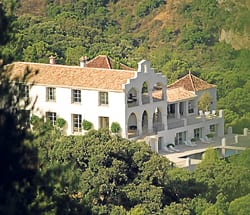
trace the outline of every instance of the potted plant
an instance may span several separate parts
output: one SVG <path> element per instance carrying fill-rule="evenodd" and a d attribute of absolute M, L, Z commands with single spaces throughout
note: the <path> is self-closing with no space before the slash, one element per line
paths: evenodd
<path fill-rule="evenodd" d="M 206 135 L 207 137 L 207 138 L 211 139 L 215 136 L 214 135 L 213 133 L 210 133 Z"/>
<path fill-rule="evenodd" d="M 91 130 L 89 129 L 93 128 L 93 126 L 92 122 L 88 121 L 89 120 L 84 119 L 82 123 L 83 129 L 86 131 Z"/>
<path fill-rule="evenodd" d="M 120 124 L 117 122 L 112 122 L 111 127 L 111 132 L 114 133 L 119 133 L 121 129 Z"/>
<path fill-rule="evenodd" d="M 63 129 L 64 125 L 65 127 L 66 122 L 67 121 L 62 118 L 57 118 L 56 121 L 56 126 L 60 128 L 62 131 Z"/>
<path fill-rule="evenodd" d="M 197 139 L 195 138 L 191 138 L 191 142 L 194 143 L 195 143 Z"/>

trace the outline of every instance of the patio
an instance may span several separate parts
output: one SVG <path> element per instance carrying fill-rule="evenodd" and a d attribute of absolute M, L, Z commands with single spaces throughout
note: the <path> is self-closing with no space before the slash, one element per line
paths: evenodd
<path fill-rule="evenodd" d="M 246 148 L 250 148 L 250 135 L 249 131 L 247 136 L 234 134 L 226 135 L 222 138 L 216 138 L 212 140 L 215 142 L 207 143 L 203 143 L 200 141 L 196 141 L 197 146 L 187 146 L 183 144 L 178 145 L 175 147 L 181 151 L 177 152 L 168 152 L 163 150 L 159 151 L 159 154 L 167 158 L 172 162 L 178 167 L 183 168 L 187 168 L 191 170 L 195 168 L 195 164 L 196 165 L 202 161 L 199 159 L 192 159 L 188 156 L 190 156 L 194 154 L 204 152 L 207 148 L 211 147 L 216 148 L 222 148 L 240 150 L 245 150 Z M 223 145 L 225 142 L 225 148 Z"/>

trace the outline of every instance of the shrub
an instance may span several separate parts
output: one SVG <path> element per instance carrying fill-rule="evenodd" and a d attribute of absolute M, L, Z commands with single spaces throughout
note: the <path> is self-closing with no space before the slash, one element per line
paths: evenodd
<path fill-rule="evenodd" d="M 208 138 L 213 138 L 214 136 L 214 134 L 212 133 L 210 133 L 206 135 Z"/>
<path fill-rule="evenodd" d="M 121 129 L 121 128 L 118 122 L 112 122 L 111 127 L 111 132 L 114 133 L 119 133 Z"/>
<path fill-rule="evenodd" d="M 93 126 L 93 124 L 89 121 L 84 119 L 82 123 L 83 129 L 87 131 L 91 129 Z"/>
<path fill-rule="evenodd" d="M 58 118 L 57 120 L 56 118 L 56 126 L 60 127 L 58 128 L 63 128 L 65 126 L 66 122 L 67 121 L 62 118 Z"/>

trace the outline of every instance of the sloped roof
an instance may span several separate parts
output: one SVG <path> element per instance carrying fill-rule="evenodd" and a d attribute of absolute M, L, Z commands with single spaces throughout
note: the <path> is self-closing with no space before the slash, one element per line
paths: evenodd
<path fill-rule="evenodd" d="M 176 87 L 178 88 L 173 88 L 167 89 L 167 102 L 169 102 L 171 103 L 179 101 L 190 100 L 198 96 L 194 94 L 194 93 L 184 89 L 183 87 Z M 153 97 L 159 99 L 163 98 L 162 97 L 162 90 L 155 90 L 153 93 Z"/>
<path fill-rule="evenodd" d="M 67 66 L 55 64 L 44 64 L 36 63 L 20 62 L 16 62 L 8 66 L 12 79 L 22 76 L 28 67 L 32 72 L 29 76 L 28 82 L 42 85 L 52 86 L 73 87 L 88 89 L 93 89 L 113 91 L 122 91 L 122 85 L 126 83 L 128 79 L 134 78 L 136 71 L 120 70 L 107 69 L 93 68 L 83 68 L 76 66 Z"/>
<path fill-rule="evenodd" d="M 190 73 L 181 78 L 175 82 L 169 85 L 168 88 L 169 89 L 173 88 L 182 87 L 185 89 L 189 91 L 193 91 L 194 92 L 208 89 L 217 87 L 215 86 L 217 85 L 210 84 L 203 80 L 193 75 L 189 72 Z"/>
<path fill-rule="evenodd" d="M 178 88 L 167 89 L 167 101 L 169 102 L 173 102 L 177 101 L 193 99 L 194 98 L 198 96 L 193 93 L 187 90 L 182 87 L 178 87 Z"/>
<path fill-rule="evenodd" d="M 104 55 L 100 55 L 98 56 L 97 56 L 91 60 L 86 62 L 86 67 L 97 68 L 101 68 L 112 69 L 117 68 L 117 63 L 113 59 L 108 56 Z M 125 70 L 136 70 L 132 68 L 125 65 L 121 63 L 119 63 L 119 65 L 120 69 Z"/>

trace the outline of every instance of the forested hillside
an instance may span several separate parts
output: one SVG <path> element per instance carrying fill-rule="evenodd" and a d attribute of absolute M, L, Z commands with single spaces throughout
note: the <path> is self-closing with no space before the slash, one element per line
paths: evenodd
<path fill-rule="evenodd" d="M 203 0 L 142 0 L 138 1 L 122 0 L 52 0 L 48 1 L 36 0 L 19 0 L 15 7 L 14 13 L 12 17 L 14 34 L 11 41 L 2 48 L 6 61 L 9 62 L 13 60 L 39 62 L 48 62 L 48 56 L 52 54 L 56 55 L 58 64 L 79 65 L 79 56 L 86 55 L 90 59 L 99 54 L 105 54 L 119 61 L 135 68 L 141 59 L 146 59 L 150 61 L 155 69 L 167 75 L 169 84 L 189 71 L 218 86 L 218 108 L 225 109 L 226 126 L 233 125 L 236 130 L 250 125 L 250 95 L 250 83 L 249 79 L 250 59 L 250 3 L 246 0 L 211 1 Z M 3 0 L 5 7 L 10 11 L 10 1 Z"/>
<path fill-rule="evenodd" d="M 23 98 L 25 93 L 19 90 L 20 85 L 12 85 L 0 60 L 0 167 L 1 171 L 0 184 L 0 214 L 58 214 L 66 215 L 70 214 L 135 215 L 163 214 L 204 215 L 218 214 L 229 215 L 241 215 L 250 214 L 250 151 L 246 150 L 227 159 L 220 159 L 218 153 L 212 149 L 207 150 L 202 161 L 193 172 L 174 167 L 167 159 L 151 151 L 148 145 L 142 142 L 131 142 L 106 130 L 89 130 L 85 136 L 65 136 L 62 131 L 64 124 L 58 120 L 55 126 L 35 116 L 31 117 L 32 131 L 27 127 L 28 114 L 21 110 L 18 98 Z M 230 45 L 218 42 L 220 25 L 216 21 L 218 16 L 211 12 L 220 8 L 215 2 L 195 1 L 172 7 L 176 12 L 176 19 L 170 16 L 161 26 L 153 23 L 156 17 L 163 19 L 167 5 L 157 1 L 141 1 L 137 4 L 129 1 L 54 1 L 40 9 L 35 10 L 18 8 L 17 17 L 11 13 L 17 9 L 11 6 L 11 1 L 6 0 L 4 9 L 0 2 L 0 57 L 6 62 L 14 60 L 31 60 L 37 62 L 46 62 L 49 54 L 56 54 L 60 63 L 78 64 L 79 55 L 85 54 L 91 57 L 104 52 L 121 61 L 134 64 L 138 59 L 146 58 L 152 61 L 155 67 L 165 73 L 172 80 L 189 70 L 218 85 L 221 107 L 226 107 L 228 120 L 240 119 L 238 125 L 249 122 L 249 94 L 250 90 L 249 71 L 249 49 L 234 50 Z M 116 14 L 122 4 L 124 9 L 123 16 L 129 19 L 129 13 L 134 15 L 126 26 L 121 15 Z M 79 2 L 84 3 L 84 7 L 74 7 L 82 11 L 82 17 L 71 8 Z M 15 80 L 24 84 L 29 73 L 28 69 L 22 80 Z M 206 22 L 203 18 L 203 9 L 211 20 Z M 226 29 L 233 29 L 233 21 Z M 197 25 L 194 17 L 199 17 Z M 204 31 L 209 25 L 210 31 Z M 115 47 L 120 48 L 116 53 Z M 99 19 L 104 20 L 102 25 Z M 153 40 L 153 34 L 157 39 Z"/>

